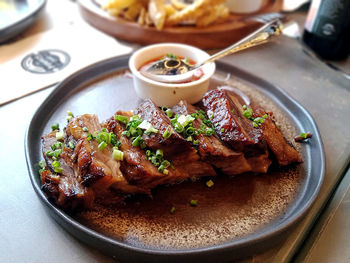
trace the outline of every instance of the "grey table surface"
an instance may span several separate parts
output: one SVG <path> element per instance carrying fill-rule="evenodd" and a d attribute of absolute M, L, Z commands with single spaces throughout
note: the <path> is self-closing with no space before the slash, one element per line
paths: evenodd
<path fill-rule="evenodd" d="M 341 234 L 338 225 L 347 227 L 346 215 L 349 215 L 349 196 L 350 173 L 345 176 L 333 197 L 332 195 L 342 178 L 349 163 L 350 153 L 350 81 L 318 61 L 305 55 L 297 41 L 283 37 L 276 42 L 228 57 L 224 60 L 240 68 L 263 78 L 283 89 L 299 102 L 313 115 L 321 133 L 326 155 L 326 173 L 324 183 L 315 203 L 305 217 L 293 230 L 283 243 L 261 255 L 254 255 L 245 262 L 287 262 L 293 259 L 300 262 L 321 262 L 318 251 L 331 248 L 336 251 L 345 251 L 341 248 L 350 246 L 350 230 L 343 229 Z M 3 124 L 0 130 L 0 161 L 3 169 L 0 191 L 0 262 L 115 262 L 114 260 L 89 247 L 77 240 L 66 232 L 48 215 L 32 189 L 25 162 L 23 140 L 26 128 L 34 112 L 53 89 L 50 88 L 4 106 L 0 107 L 0 118 Z M 349 252 L 332 256 L 330 252 L 329 259 L 322 262 L 349 262 Z M 331 234 L 335 227 L 342 239 L 329 239 L 327 233 Z M 13 88 L 10 83 L 1 83 L 1 93 L 8 88 Z M 330 204 L 324 209 L 330 197 L 332 197 Z M 347 208 L 347 214 L 343 213 L 342 207 Z"/>

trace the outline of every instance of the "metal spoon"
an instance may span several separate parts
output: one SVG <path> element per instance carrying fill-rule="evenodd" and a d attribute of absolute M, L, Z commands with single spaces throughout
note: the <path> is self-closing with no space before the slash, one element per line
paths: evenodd
<path fill-rule="evenodd" d="M 280 19 L 274 19 L 261 27 L 249 35 L 234 44 L 223 50 L 213 55 L 207 59 L 203 61 L 198 63 L 192 67 L 185 73 L 174 75 L 157 75 L 152 72 L 151 67 L 145 71 L 142 72 L 143 75 L 148 78 L 159 82 L 172 83 L 176 83 L 187 82 L 191 80 L 196 69 L 197 69 L 208 63 L 212 62 L 225 56 L 245 49 L 265 43 L 270 40 L 272 36 L 276 36 L 281 34 L 282 28 L 282 24 Z M 174 64 L 179 60 L 174 60 Z M 166 61 L 169 62 L 169 59 Z"/>

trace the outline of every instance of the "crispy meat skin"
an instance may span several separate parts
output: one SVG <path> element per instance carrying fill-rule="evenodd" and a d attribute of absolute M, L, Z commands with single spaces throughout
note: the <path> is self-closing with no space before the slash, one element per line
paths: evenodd
<path fill-rule="evenodd" d="M 279 164 L 283 166 L 288 165 L 294 163 L 299 163 L 303 161 L 300 155 L 286 140 L 283 136 L 280 130 L 276 125 L 272 118 L 272 113 L 269 113 L 263 124 L 261 126 L 261 130 L 270 150 L 272 151 L 276 158 Z M 254 115 L 257 117 L 266 114 L 265 110 L 258 106 L 254 106 Z"/>
<path fill-rule="evenodd" d="M 229 96 L 224 90 L 217 89 L 207 92 L 203 97 L 202 102 L 205 110 L 208 116 L 213 116 L 212 122 L 220 139 L 231 146 L 235 150 L 239 152 L 244 152 L 246 156 L 254 156 L 266 152 L 266 144 L 264 140 L 260 129 L 256 129 L 252 126 L 251 121 L 243 116 L 242 106 L 239 102 L 239 100 Z"/>
<path fill-rule="evenodd" d="M 68 211 L 72 211 L 84 207 L 91 207 L 94 200 L 94 193 L 89 189 L 83 186 L 80 182 L 80 178 L 77 176 L 72 168 L 71 155 L 72 151 L 65 147 L 59 159 L 60 164 L 63 170 L 61 174 L 54 173 L 54 169 L 52 166 L 52 159 L 47 157 L 45 153 L 51 149 L 51 145 L 57 142 L 56 137 L 56 132 L 54 131 L 42 137 L 42 152 L 47 164 L 47 169 L 41 173 L 42 189 L 49 199 L 54 201 L 59 206 Z"/>
<path fill-rule="evenodd" d="M 219 169 L 224 173 L 228 175 L 234 175 L 239 174 L 250 171 L 251 167 L 247 161 L 242 153 L 236 152 L 232 150 L 226 146 L 215 136 L 206 136 L 200 133 L 197 137 L 199 142 L 198 152 L 202 160 L 209 163 L 215 167 Z M 185 101 L 181 101 L 171 109 L 175 114 L 184 115 L 190 115 L 199 109 Z M 203 122 L 199 118 L 193 121 L 193 127 L 196 129 L 200 129 Z"/>
<path fill-rule="evenodd" d="M 268 151 L 266 142 L 262 134 L 262 130 L 259 128 L 254 128 L 252 125 L 252 121 L 243 116 L 243 106 L 238 98 L 234 94 L 229 95 L 226 91 L 220 89 L 208 91 L 203 97 L 202 104 L 208 116 L 212 116 L 212 122 L 220 139 L 238 152 L 243 152 L 246 159 L 251 167 L 252 172 L 262 173 L 266 173 L 272 161 L 268 157 Z"/>

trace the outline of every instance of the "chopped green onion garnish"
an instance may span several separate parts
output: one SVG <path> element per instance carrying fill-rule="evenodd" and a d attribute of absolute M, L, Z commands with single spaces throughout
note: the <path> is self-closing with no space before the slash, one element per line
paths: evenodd
<path fill-rule="evenodd" d="M 306 139 L 307 137 L 307 133 L 300 133 L 300 135 L 299 136 Z"/>
<path fill-rule="evenodd" d="M 76 148 L 75 147 L 74 143 L 72 142 L 74 141 L 69 141 L 68 143 L 68 147 L 72 149 Z"/>
<path fill-rule="evenodd" d="M 214 184 L 215 183 L 211 180 L 208 180 L 206 183 L 207 187 L 212 187 Z"/>
<path fill-rule="evenodd" d="M 54 172 L 58 173 L 62 173 L 63 169 L 60 167 L 56 167 L 55 169 L 54 167 Z"/>
<path fill-rule="evenodd" d="M 173 115 L 173 113 L 171 109 L 170 108 L 165 111 L 166 114 L 170 119 Z"/>
<path fill-rule="evenodd" d="M 67 116 L 66 119 L 68 121 L 69 121 L 74 117 L 72 116 Z"/>
<path fill-rule="evenodd" d="M 247 108 L 249 109 L 244 110 L 243 114 L 244 116 L 245 117 L 249 119 L 251 119 L 253 114 L 253 110 L 251 108 Z"/>
<path fill-rule="evenodd" d="M 45 154 L 46 156 L 51 157 L 53 156 L 54 152 L 52 151 L 46 151 Z"/>
<path fill-rule="evenodd" d="M 188 127 L 185 132 L 187 135 L 193 135 L 195 130 L 194 129 L 193 127 Z"/>
<path fill-rule="evenodd" d="M 38 161 L 40 162 L 38 163 L 40 168 L 45 168 L 46 167 L 46 163 L 45 160 L 40 160 L 42 161 Z"/>
<path fill-rule="evenodd" d="M 265 114 L 261 117 L 265 119 L 268 117 L 268 114 Z"/>
<path fill-rule="evenodd" d="M 87 127 L 83 127 L 82 129 L 84 132 L 88 132 L 88 128 Z"/>
<path fill-rule="evenodd" d="M 170 127 L 169 125 L 163 134 L 163 137 L 166 139 L 170 138 L 171 135 L 173 131 L 172 130 Z"/>
<path fill-rule="evenodd" d="M 198 200 L 191 200 L 190 203 L 191 206 L 197 206 L 198 202 Z"/>
<path fill-rule="evenodd" d="M 222 128 L 220 130 L 221 133 L 225 132 L 225 130 L 226 129 Z"/>
<path fill-rule="evenodd" d="M 193 145 L 198 145 L 199 144 L 199 140 L 193 140 Z"/>
<path fill-rule="evenodd" d="M 161 158 L 163 157 L 163 150 L 161 149 L 157 149 L 156 152 L 156 157 Z"/>
<path fill-rule="evenodd" d="M 205 135 L 210 136 L 214 135 L 215 133 L 215 129 L 211 128 L 208 127 L 205 132 Z"/>
<path fill-rule="evenodd" d="M 59 124 L 57 123 L 53 123 L 51 127 L 52 131 L 57 130 L 59 130 Z"/>
<path fill-rule="evenodd" d="M 144 120 L 136 127 L 144 130 L 145 130 L 145 132 L 148 136 L 151 133 L 156 133 L 159 131 L 153 127 L 151 123 L 146 120 Z"/>
<path fill-rule="evenodd" d="M 248 106 L 244 105 L 242 106 L 243 110 L 246 110 L 248 108 L 246 107 Z"/>
<path fill-rule="evenodd" d="M 74 117 L 74 114 L 70 111 L 68 109 L 67 113 L 69 117 L 70 116 Z"/>
<path fill-rule="evenodd" d="M 130 119 L 126 116 L 119 115 L 115 115 L 114 118 L 116 120 L 123 123 L 124 124 L 128 124 L 128 120 Z"/>
<path fill-rule="evenodd" d="M 62 147 L 62 143 L 60 142 L 56 142 L 58 143 L 55 143 L 51 145 L 51 149 L 54 150 L 58 149 Z"/>
<path fill-rule="evenodd" d="M 182 133 L 184 131 L 184 127 L 178 122 L 177 123 L 176 122 L 174 126 L 175 130 L 179 133 Z"/>
<path fill-rule="evenodd" d="M 114 160 L 123 161 L 124 153 L 121 151 L 117 149 L 113 149 L 113 151 L 112 156 Z"/>
<path fill-rule="evenodd" d="M 169 171 L 166 169 L 164 169 L 163 172 L 164 175 L 168 175 Z"/>
<path fill-rule="evenodd" d="M 105 142 L 108 144 L 111 143 L 111 133 L 103 132 L 101 132 L 97 134 L 96 137 L 98 143 Z"/>
<path fill-rule="evenodd" d="M 168 168 L 170 166 L 170 162 L 167 160 L 165 160 L 161 162 L 161 165 L 165 166 L 164 167 L 164 168 Z"/>
<path fill-rule="evenodd" d="M 123 135 L 127 137 L 130 137 L 131 136 L 130 132 L 125 130 L 125 131 L 122 132 L 122 136 Z"/>
<path fill-rule="evenodd" d="M 53 160 L 52 165 L 54 168 L 59 167 L 60 167 L 60 162 L 56 161 L 54 161 Z"/>
<path fill-rule="evenodd" d="M 257 128 L 258 126 L 259 125 L 255 122 L 252 123 L 254 124 L 252 124 L 254 128 Z"/>
<path fill-rule="evenodd" d="M 133 127 L 130 127 L 129 132 L 132 137 L 135 137 L 139 135 L 137 129 Z"/>
<path fill-rule="evenodd" d="M 89 141 L 93 139 L 94 139 L 94 137 L 90 132 L 87 137 L 88 142 Z"/>
<path fill-rule="evenodd" d="M 56 138 L 59 142 L 60 141 L 64 139 L 64 133 L 62 132 L 56 132 Z"/>
<path fill-rule="evenodd" d="M 187 141 L 192 142 L 193 140 L 192 136 L 188 136 L 186 139 Z"/>
<path fill-rule="evenodd" d="M 57 158 L 59 158 L 60 154 L 62 153 L 62 149 L 57 149 L 53 152 L 53 156 Z"/>
<path fill-rule="evenodd" d="M 107 143 L 103 141 L 98 145 L 99 150 L 101 150 L 101 151 L 105 149 L 107 147 Z"/>
<path fill-rule="evenodd" d="M 161 164 L 158 168 L 159 171 L 162 172 L 164 171 L 165 167 L 162 165 Z"/>
<path fill-rule="evenodd" d="M 160 165 L 159 160 L 156 156 L 152 156 L 151 159 L 152 164 L 156 166 L 157 167 Z"/>
<path fill-rule="evenodd" d="M 172 208 L 171 206 L 170 213 L 173 214 L 174 214 L 176 209 L 175 209 L 174 205 Z"/>
<path fill-rule="evenodd" d="M 140 145 L 143 140 L 141 136 L 141 135 L 137 136 L 132 142 L 132 146 L 136 147 L 139 146 L 140 146 Z"/>
<path fill-rule="evenodd" d="M 147 145 L 146 144 L 144 140 L 142 140 L 140 144 L 140 148 L 142 149 L 146 148 Z"/>

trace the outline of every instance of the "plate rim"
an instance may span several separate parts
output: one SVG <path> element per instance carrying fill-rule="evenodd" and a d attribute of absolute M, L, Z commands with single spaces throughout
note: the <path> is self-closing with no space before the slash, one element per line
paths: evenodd
<path fill-rule="evenodd" d="M 218 62 L 218 69 L 225 65 L 238 71 L 242 74 L 251 78 L 249 81 L 253 83 L 257 81 L 261 81 L 269 85 L 276 91 L 285 98 L 292 102 L 292 105 L 297 107 L 307 118 L 314 130 L 312 139 L 319 148 L 320 168 L 320 175 L 314 191 L 308 200 L 302 205 L 301 209 L 297 209 L 293 214 L 271 229 L 265 230 L 257 235 L 253 233 L 247 235 L 242 238 L 227 241 L 217 244 L 204 247 L 183 249 L 164 249 L 145 247 L 139 247 L 114 239 L 96 231 L 80 223 L 72 217 L 55 206 L 47 199 L 36 182 L 36 177 L 35 164 L 31 162 L 31 155 L 29 147 L 30 133 L 33 123 L 38 115 L 61 88 L 77 78 L 82 74 L 99 67 L 120 61 L 124 61 L 125 65 L 116 68 L 93 77 L 94 78 L 109 74 L 116 71 L 127 68 L 127 61 L 131 54 L 121 56 L 118 56 L 103 60 L 83 68 L 72 74 L 60 82 L 34 113 L 26 130 L 24 140 L 24 146 L 27 168 L 31 182 L 33 188 L 41 202 L 46 205 L 45 207 L 49 209 L 51 216 L 63 226 L 67 231 L 76 236 L 75 230 L 70 229 L 63 223 L 69 223 L 89 237 L 98 239 L 103 242 L 107 242 L 123 250 L 137 252 L 142 255 L 155 256 L 169 256 L 180 257 L 197 256 L 206 254 L 230 252 L 233 249 L 239 249 L 256 244 L 259 244 L 266 239 L 276 237 L 290 229 L 295 224 L 300 221 L 310 208 L 315 201 L 319 193 L 324 180 L 325 170 L 325 159 L 323 143 L 317 125 L 312 116 L 306 109 L 285 91 L 277 86 L 268 82 L 264 79 L 242 70 L 226 62 Z M 249 237 L 248 241 L 245 237 Z"/>

